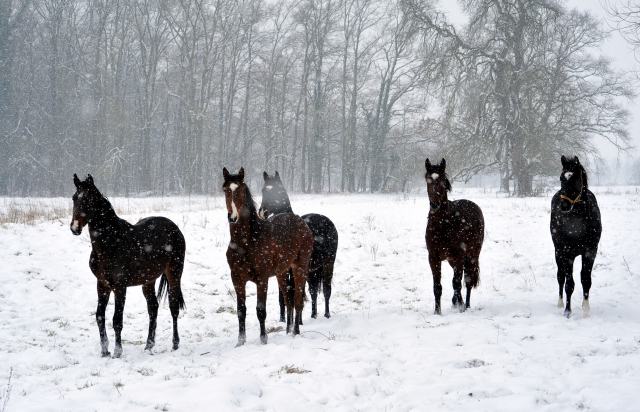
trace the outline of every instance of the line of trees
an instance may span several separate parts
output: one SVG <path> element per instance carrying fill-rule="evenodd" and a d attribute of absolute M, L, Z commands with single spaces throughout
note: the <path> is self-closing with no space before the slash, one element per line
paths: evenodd
<path fill-rule="evenodd" d="M 596 56 L 604 34 L 599 22 L 588 14 L 570 11 L 552 0 L 461 0 L 470 22 L 463 28 L 454 28 L 430 0 L 410 0 L 3 0 L 0 4 L 0 195 L 66 195 L 72 173 L 93 173 L 110 193 L 211 193 L 218 192 L 222 167 L 246 166 L 254 177 L 264 170 L 278 170 L 292 191 L 404 191 L 421 173 L 424 156 L 447 156 L 453 178 L 465 180 L 478 173 L 500 172 L 505 191 L 513 181 L 518 195 L 532 194 L 534 177 L 555 174 L 559 153 L 593 154 L 592 137 L 599 136 L 624 149 L 628 144 L 627 118 L 620 98 L 633 96 L 627 77 L 610 69 L 608 60 Z"/>

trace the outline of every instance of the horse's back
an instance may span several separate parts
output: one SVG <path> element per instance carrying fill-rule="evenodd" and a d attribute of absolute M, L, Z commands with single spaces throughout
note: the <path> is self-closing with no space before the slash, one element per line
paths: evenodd
<path fill-rule="evenodd" d="M 153 216 L 142 219 L 132 226 L 132 234 L 138 242 L 143 241 L 148 245 L 155 247 L 159 246 L 167 252 L 175 252 L 184 256 L 186 246 L 184 237 L 178 226 L 172 221 L 165 217 Z"/>

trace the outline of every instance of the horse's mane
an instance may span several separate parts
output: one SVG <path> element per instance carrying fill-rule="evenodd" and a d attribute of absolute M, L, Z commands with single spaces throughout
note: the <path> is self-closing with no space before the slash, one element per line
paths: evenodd
<path fill-rule="evenodd" d="M 252 233 L 259 231 L 260 227 L 260 221 L 258 213 L 256 204 L 248 185 L 245 184 L 245 202 L 244 206 L 248 208 L 250 215 L 250 228 Z"/>
<path fill-rule="evenodd" d="M 279 204 L 275 206 L 276 213 L 293 213 L 291 203 L 283 183 L 281 181 L 275 182 L 282 191 L 283 196 L 282 201 L 283 202 L 281 206 Z"/>
<path fill-rule="evenodd" d="M 582 165 L 583 164 L 579 164 L 579 167 L 581 171 L 582 175 L 582 178 L 583 186 L 586 190 L 588 187 L 588 177 L 586 171 Z"/>

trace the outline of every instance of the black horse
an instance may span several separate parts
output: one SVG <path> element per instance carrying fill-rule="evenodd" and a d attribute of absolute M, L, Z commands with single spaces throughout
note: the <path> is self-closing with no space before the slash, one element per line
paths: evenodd
<path fill-rule="evenodd" d="M 587 174 L 576 155 L 572 160 L 562 156 L 561 160 L 563 168 L 560 178 L 562 188 L 552 197 L 550 227 L 552 239 L 555 247 L 555 257 L 558 268 L 557 277 L 559 285 L 559 293 L 558 308 L 563 307 L 563 285 L 565 288 L 567 301 L 564 315 L 569 318 L 571 314 L 571 298 L 575 284 L 573 278 L 573 263 L 578 254 L 582 256 L 581 280 L 583 288 L 583 308 L 586 317 L 589 311 L 589 292 L 591 285 L 591 274 L 602 230 L 601 217 L 595 195 L 588 188 L 588 181 Z"/>
<path fill-rule="evenodd" d="M 330 318 L 329 304 L 331 293 L 331 286 L 335 261 L 338 245 L 338 233 L 335 226 L 331 220 L 325 216 L 318 214 L 307 214 L 302 217 L 313 234 L 314 238 L 313 250 L 310 261 L 308 282 L 312 300 L 312 318 L 317 318 L 317 295 L 320 288 L 324 291 L 325 302 L 325 317 Z M 262 191 L 262 200 L 260 208 L 260 217 L 267 219 L 274 215 L 282 213 L 293 213 L 290 200 L 277 170 L 274 176 L 270 176 L 264 171 L 264 185 Z M 279 294 L 280 308 L 280 321 L 284 322 L 285 305 L 282 290 Z M 288 285 L 293 285 L 290 273 Z M 287 290 L 294 291 L 289 286 Z"/>
<path fill-rule="evenodd" d="M 123 315 L 127 287 L 140 286 L 146 299 L 150 321 L 147 341 L 145 349 L 150 350 L 154 347 L 158 308 L 168 283 L 169 305 L 173 320 L 173 350 L 179 347 L 179 338 L 177 325 L 179 312 L 185 305 L 180 283 L 183 269 L 185 253 L 185 240 L 179 228 L 169 219 L 162 217 L 151 217 L 140 220 L 137 224 L 133 225 L 118 217 L 110 203 L 95 186 L 91 175 L 84 181 L 80 181 L 74 173 L 74 183 L 77 190 L 73 197 L 73 215 L 70 229 L 74 235 L 80 235 L 84 226 L 88 225 L 92 248 L 89 264 L 91 270 L 97 279 L 98 303 L 96 317 L 101 340 L 102 356 L 109 356 L 107 336 L 105 326 L 105 311 L 111 292 L 115 294 L 115 308 L 113 320 L 116 340 L 113 357 L 120 357 L 122 353 L 121 336 L 123 325 Z M 161 276 L 157 297 L 155 291 L 155 280 Z"/>

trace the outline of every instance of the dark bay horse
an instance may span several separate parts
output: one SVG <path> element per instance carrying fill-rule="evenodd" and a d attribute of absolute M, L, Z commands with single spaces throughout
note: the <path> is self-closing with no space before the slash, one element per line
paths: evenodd
<path fill-rule="evenodd" d="M 269 277 L 276 275 L 280 291 L 287 291 L 287 272 L 290 267 L 293 271 L 294 283 L 294 295 L 292 300 L 289 293 L 285 293 L 285 302 L 287 309 L 287 333 L 291 332 L 294 305 L 295 307 L 295 319 L 293 327 L 293 334 L 299 334 L 306 287 L 308 268 L 313 246 L 313 235 L 305 223 L 299 216 L 292 214 L 281 214 L 266 220 L 260 218 L 250 191 L 244 180 L 244 171 L 242 167 L 237 175 L 231 175 L 225 167 L 223 171 L 224 180 L 223 189 L 225 195 L 231 239 L 227 252 L 227 258 L 237 299 L 237 314 L 239 322 L 239 334 L 237 346 L 243 345 L 246 340 L 245 326 L 246 310 L 246 282 L 251 281 L 257 285 L 257 316 L 260 323 L 260 337 L 262 345 L 267 343 L 267 335 L 265 327 L 267 294 Z"/>
<path fill-rule="evenodd" d="M 179 345 L 178 324 L 179 311 L 185 306 L 180 283 L 183 269 L 185 253 L 185 239 L 177 226 L 165 217 L 151 217 L 140 220 L 137 224 L 133 225 L 118 217 L 110 203 L 97 189 L 91 175 L 84 181 L 80 181 L 74 173 L 74 183 L 77 189 L 73 197 L 73 215 L 70 229 L 74 235 L 80 235 L 84 226 L 88 225 L 92 248 L 89 264 L 91 270 L 97 279 L 98 303 L 96 317 L 101 340 L 102 356 L 109 356 L 107 336 L 105 326 L 105 310 L 112 291 L 115 297 L 115 308 L 113 321 L 116 339 L 113 357 L 120 357 L 122 353 L 121 336 L 123 325 L 123 314 L 127 288 L 141 285 L 147 304 L 150 322 L 145 350 L 151 350 L 155 344 L 155 335 L 159 302 L 162 298 L 168 283 L 169 305 L 173 320 L 173 349 L 177 350 Z M 161 276 L 159 287 L 157 297 L 155 291 L 155 280 Z"/>
<path fill-rule="evenodd" d="M 314 237 L 313 251 L 309 265 L 309 275 L 308 280 L 312 303 L 311 318 L 317 318 L 317 295 L 320 288 L 322 288 L 325 301 L 325 317 L 330 318 L 329 302 L 332 290 L 332 279 L 338 244 L 338 233 L 335 226 L 331 220 L 325 216 L 318 214 L 306 214 L 301 217 L 306 222 Z M 260 216 L 266 218 L 282 213 L 293 213 L 290 200 L 277 170 L 274 176 L 270 176 L 264 171 L 264 184 L 262 190 L 262 200 L 260 208 Z M 284 322 L 284 298 L 282 292 L 279 292 L 281 316 L 280 321 Z"/>
<path fill-rule="evenodd" d="M 550 228 L 555 250 L 555 257 L 558 268 L 557 277 L 559 285 L 559 298 L 557 306 L 560 308 L 564 306 L 563 297 L 564 286 L 567 300 L 564 315 L 569 318 L 571 314 L 571 298 L 575 284 L 573 278 L 573 262 L 578 255 L 582 256 L 581 280 L 583 289 L 583 301 L 582 308 L 587 316 L 590 310 L 589 299 L 589 293 L 591 285 L 591 275 L 602 230 L 600 211 L 595 196 L 588 188 L 588 180 L 586 172 L 576 156 L 572 159 L 567 159 L 563 154 L 561 161 L 563 169 L 560 176 L 561 188 L 552 198 Z"/>
<path fill-rule="evenodd" d="M 479 280 L 479 257 L 484 237 L 484 219 L 481 209 L 474 203 L 468 200 L 448 201 L 447 194 L 452 188 L 446 174 L 446 162 L 443 158 L 439 165 L 432 165 L 427 158 L 425 162 L 426 171 L 425 178 L 427 182 L 430 207 L 428 222 L 426 230 L 426 242 L 434 284 L 435 306 L 435 314 L 441 314 L 441 297 L 442 293 L 441 276 L 441 262 L 446 259 L 454 271 L 453 283 L 454 295 L 452 301 L 454 307 L 458 308 L 461 312 L 470 307 L 470 299 L 471 289 L 477 287 Z M 463 300 L 461 293 L 463 271 L 466 289 L 466 304 Z"/>

